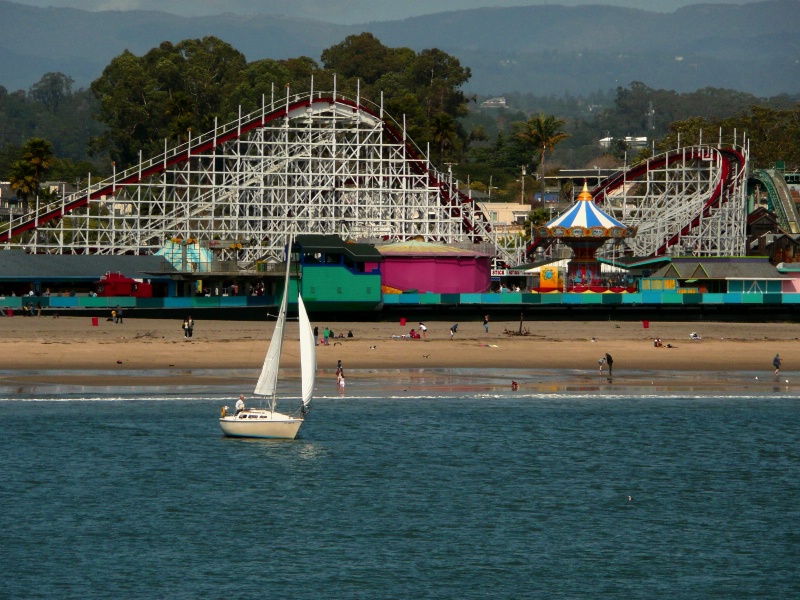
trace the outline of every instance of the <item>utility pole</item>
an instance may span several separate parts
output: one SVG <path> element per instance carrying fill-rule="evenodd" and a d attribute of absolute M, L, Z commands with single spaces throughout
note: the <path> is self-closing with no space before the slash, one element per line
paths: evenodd
<path fill-rule="evenodd" d="M 446 162 L 448 163 L 443 163 L 448 167 L 449 181 L 449 186 L 452 191 L 453 188 L 453 177 L 452 168 L 453 166 L 457 166 L 458 163 Z"/>

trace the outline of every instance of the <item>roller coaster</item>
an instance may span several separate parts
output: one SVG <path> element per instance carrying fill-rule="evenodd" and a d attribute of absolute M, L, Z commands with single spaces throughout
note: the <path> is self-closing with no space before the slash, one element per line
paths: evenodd
<path fill-rule="evenodd" d="M 409 137 L 405 126 L 384 112 L 382 97 L 378 104 L 332 92 L 319 92 L 311 91 L 295 95 L 286 87 L 284 97 L 264 96 L 260 109 L 214 128 L 171 147 L 165 139 L 163 153 L 118 172 L 115 165 L 112 177 L 92 183 L 78 192 L 11 218 L 0 230 L 0 246 L 44 253 L 153 254 L 170 243 L 196 243 L 213 251 L 221 261 L 235 261 L 240 268 L 251 268 L 258 260 L 281 260 L 289 234 L 336 234 L 351 241 L 388 242 L 415 238 L 481 250 L 512 266 L 526 261 L 526 247 L 497 233 L 487 217 L 451 174 L 438 171 Z M 728 148 L 704 146 L 679 149 L 642 163 L 605 180 L 593 193 L 596 202 L 621 221 L 638 226 L 639 236 L 628 241 L 629 251 L 640 256 L 665 254 L 670 248 L 696 254 L 743 254 L 747 157 L 746 142 Z"/>
<path fill-rule="evenodd" d="M 720 139 L 718 146 L 702 145 L 676 149 L 633 166 L 606 179 L 592 193 L 594 201 L 610 214 L 627 225 L 637 226 L 637 235 L 625 241 L 628 250 L 635 256 L 662 256 L 667 254 L 705 256 L 719 256 L 744 255 L 746 249 L 747 169 L 749 153 L 746 142 L 725 147 Z"/>

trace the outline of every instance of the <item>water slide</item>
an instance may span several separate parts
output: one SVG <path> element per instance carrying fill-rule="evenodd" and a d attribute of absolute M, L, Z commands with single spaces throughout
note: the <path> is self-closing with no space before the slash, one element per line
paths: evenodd
<path fill-rule="evenodd" d="M 751 177 L 759 182 L 767 192 L 768 208 L 777 215 L 779 223 L 784 230 L 793 234 L 800 233 L 800 215 L 793 200 L 788 186 L 781 172 L 775 169 L 767 169 L 763 170 L 755 170 Z"/>

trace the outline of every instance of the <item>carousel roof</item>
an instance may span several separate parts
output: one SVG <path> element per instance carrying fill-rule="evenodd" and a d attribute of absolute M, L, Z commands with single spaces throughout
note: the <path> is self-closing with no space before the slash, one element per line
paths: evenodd
<path fill-rule="evenodd" d="M 570 210 L 543 226 L 537 229 L 539 236 L 546 238 L 589 238 L 600 240 L 607 238 L 621 238 L 633 236 L 636 232 L 636 228 L 627 226 L 603 211 L 594 204 L 586 183 L 584 183 L 584 189 L 578 197 L 578 201 Z"/>
<path fill-rule="evenodd" d="M 585 228 L 600 227 L 607 229 L 615 227 L 626 229 L 626 225 L 607 214 L 595 205 L 585 183 L 584 189 L 578 198 L 578 202 L 567 212 L 547 224 L 548 228 L 557 227 L 571 228 L 577 226 Z"/>

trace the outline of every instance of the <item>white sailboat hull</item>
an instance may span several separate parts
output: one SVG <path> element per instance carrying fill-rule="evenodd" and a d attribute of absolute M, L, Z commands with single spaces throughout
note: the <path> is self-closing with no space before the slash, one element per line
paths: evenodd
<path fill-rule="evenodd" d="M 219 424 L 225 436 L 240 437 L 285 439 L 294 439 L 303 421 L 303 417 L 295 417 L 274 411 L 277 393 L 279 366 L 286 325 L 290 278 L 292 249 L 294 237 L 290 236 L 287 248 L 284 288 L 278 316 L 267 353 L 254 391 L 256 395 L 270 398 L 270 410 L 260 409 L 247 409 L 233 415 L 227 415 L 227 407 L 222 408 Z M 316 356 L 314 334 L 299 290 L 297 296 L 301 368 L 302 414 L 306 414 L 313 395 L 316 367 Z"/>
<path fill-rule="evenodd" d="M 258 409 L 248 409 L 236 415 L 231 415 L 219 418 L 219 423 L 224 435 L 232 437 L 245 437 L 283 439 L 294 439 L 303 422 L 302 418 L 294 417 L 273 411 Z"/>

